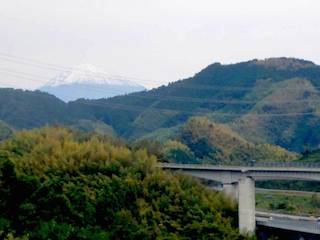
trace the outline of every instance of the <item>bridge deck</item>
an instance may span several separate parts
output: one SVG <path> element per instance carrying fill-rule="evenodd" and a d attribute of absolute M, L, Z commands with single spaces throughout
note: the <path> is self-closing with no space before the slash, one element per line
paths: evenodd
<path fill-rule="evenodd" d="M 182 171 L 190 175 L 197 177 L 219 181 L 225 183 L 235 181 L 237 181 L 241 178 L 245 177 L 249 177 L 255 180 L 301 180 L 320 181 L 320 167 L 316 168 L 303 167 L 283 166 L 225 166 L 213 165 L 191 164 L 162 163 L 158 166 L 162 168 L 162 169 Z"/>
<path fill-rule="evenodd" d="M 207 170 L 234 171 L 238 172 L 257 171 L 285 171 L 283 170 L 290 172 L 305 172 L 320 173 L 320 166 L 314 167 L 302 167 L 304 166 L 299 167 L 288 164 L 288 166 L 284 165 L 278 166 L 227 166 L 217 165 L 195 164 L 184 164 L 166 163 L 162 163 L 161 162 L 160 167 L 164 169 L 180 169 L 201 170 Z"/>
<path fill-rule="evenodd" d="M 204 165 L 198 164 L 185 164 L 163 163 L 158 166 L 163 169 L 179 171 L 192 176 L 210 180 L 214 180 L 223 183 L 226 193 L 232 188 L 231 192 L 236 193 L 238 202 L 239 214 L 239 228 L 240 232 L 254 231 L 256 224 L 263 226 L 306 233 L 316 234 L 320 234 L 320 222 L 315 219 L 308 219 L 308 218 L 278 215 L 260 215 L 255 212 L 255 206 L 254 181 L 261 180 L 303 180 L 320 181 L 320 167 L 286 166 L 283 165 L 279 166 L 228 166 Z"/>
<path fill-rule="evenodd" d="M 316 234 L 320 235 L 320 223 L 317 219 L 309 217 L 304 217 L 287 215 L 279 214 L 273 214 L 261 212 L 257 212 L 256 215 L 256 221 L 257 225 L 275 228 L 280 229 L 289 230 L 299 232 L 307 233 Z"/>

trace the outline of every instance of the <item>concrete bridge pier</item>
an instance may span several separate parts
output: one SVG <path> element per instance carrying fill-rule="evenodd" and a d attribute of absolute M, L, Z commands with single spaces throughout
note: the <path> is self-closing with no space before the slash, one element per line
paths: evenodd
<path fill-rule="evenodd" d="M 238 201 L 239 223 L 239 227 L 240 233 L 244 234 L 248 233 L 248 234 L 256 232 L 255 231 L 256 224 L 255 217 L 255 184 L 254 180 L 250 177 L 244 177 L 239 180 L 238 187 Z"/>
<path fill-rule="evenodd" d="M 224 194 L 232 199 L 236 202 L 238 202 L 238 183 L 223 183 L 223 190 Z"/>
<path fill-rule="evenodd" d="M 238 198 L 239 226 L 240 232 L 244 234 L 249 233 L 254 233 L 256 224 L 255 217 L 255 180 L 303 180 L 320 181 L 320 166 L 316 166 L 315 168 L 310 168 L 310 166 L 290 166 L 292 165 L 285 166 L 282 162 L 280 166 L 275 165 L 269 166 L 253 166 L 249 167 L 237 166 L 216 166 L 193 164 L 180 164 L 164 163 L 160 165 L 163 169 L 173 170 L 175 171 L 179 170 L 186 174 L 196 177 L 209 180 L 213 180 L 224 184 L 224 192 L 232 198 Z"/>

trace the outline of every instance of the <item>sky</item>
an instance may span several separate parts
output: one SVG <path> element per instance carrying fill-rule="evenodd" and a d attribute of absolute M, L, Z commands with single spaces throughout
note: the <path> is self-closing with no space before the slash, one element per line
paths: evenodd
<path fill-rule="evenodd" d="M 174 81 L 192 76 L 211 63 L 218 62 L 229 64 L 256 58 L 260 59 L 281 56 L 303 58 L 320 64 L 319 44 L 320 40 L 320 0 L 163 0 L 159 1 L 149 0 L 2 0 L 0 11 L 0 85 L 28 89 L 34 89 L 48 82 L 62 71 L 83 64 L 93 64 L 111 76 L 121 76 L 137 82 L 149 88 L 155 87 Z"/>

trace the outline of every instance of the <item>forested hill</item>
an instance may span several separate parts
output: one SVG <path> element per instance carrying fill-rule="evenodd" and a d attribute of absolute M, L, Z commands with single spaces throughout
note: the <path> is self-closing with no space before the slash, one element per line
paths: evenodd
<path fill-rule="evenodd" d="M 0 119 L 13 127 L 18 128 L 31 128 L 54 123 L 65 122 L 69 118 L 67 112 L 67 106 L 64 102 L 53 96 L 39 91 L 29 91 L 17 90 L 6 88 L 2 88 L 4 89 L 0 89 Z"/>
<path fill-rule="evenodd" d="M 13 138 L 0 143 L 0 239 L 86 239 L 91 240 L 126 239 L 132 240 L 141 239 L 149 240 L 154 239 L 218 239 L 244 240 L 249 238 L 239 235 L 236 226 L 236 211 L 235 204 L 221 194 L 203 186 L 191 178 L 171 174 L 158 168 L 155 156 L 148 156 L 144 150 L 131 150 L 122 143 L 102 136 L 82 133 L 59 127 L 46 127 L 29 131 L 16 132 Z"/>
<path fill-rule="evenodd" d="M 217 123 L 224 123 L 246 140 L 255 143 L 269 143 L 279 145 L 288 149 L 298 151 L 317 148 L 320 142 L 320 119 L 319 115 L 320 99 L 319 89 L 320 85 L 320 66 L 308 61 L 288 58 L 272 58 L 264 60 L 254 60 L 235 64 L 225 65 L 217 63 L 210 65 L 192 77 L 182 80 L 151 90 L 108 99 L 92 100 L 86 100 L 82 99 L 66 104 L 49 95 L 38 92 L 22 92 L 10 90 L 1 90 L 0 119 L 15 127 L 33 127 L 48 123 L 60 122 L 69 124 L 82 119 L 102 122 L 111 126 L 118 135 L 127 137 L 136 138 L 157 130 L 172 127 L 185 122 L 192 116 L 206 115 L 210 119 Z M 11 94 L 3 95 L 3 91 L 11 91 Z"/>
<path fill-rule="evenodd" d="M 319 93 L 320 77 L 320 67 L 308 61 L 284 58 L 274 58 L 263 60 L 254 60 L 237 64 L 223 65 L 216 63 L 207 67 L 193 77 L 175 82 L 152 90 L 104 100 L 90 101 L 81 100 L 71 103 L 72 108 L 81 109 L 86 109 L 87 116 L 94 116 L 113 126 L 120 135 L 138 137 L 158 129 L 171 127 L 184 122 L 192 115 L 205 115 L 217 122 L 227 123 L 242 136 L 248 140 L 258 143 L 270 143 L 279 145 L 292 150 L 301 151 L 308 148 L 316 148 L 320 142 L 320 120 L 319 115 L 320 97 Z"/>

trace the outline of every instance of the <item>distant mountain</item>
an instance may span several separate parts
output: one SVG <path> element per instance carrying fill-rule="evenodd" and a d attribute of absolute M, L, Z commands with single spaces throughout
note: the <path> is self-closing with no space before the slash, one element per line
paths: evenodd
<path fill-rule="evenodd" d="M 231 127 L 248 140 L 258 143 L 268 142 L 280 145 L 284 147 L 297 150 L 301 150 L 318 148 L 320 143 L 320 135 L 318 132 L 320 129 L 320 98 L 319 89 L 315 83 L 305 78 L 293 78 L 279 82 L 272 83 L 265 94 L 260 89 L 255 89 L 254 94 L 259 95 L 257 103 L 244 115 L 232 121 Z"/>
<path fill-rule="evenodd" d="M 1 121 L 0 122 L 0 141 L 7 139 L 12 136 L 13 132 L 13 129 L 5 123 Z"/>
<path fill-rule="evenodd" d="M 320 144 L 320 67 L 312 62 L 293 58 L 272 58 L 263 60 L 253 60 L 236 64 L 224 65 L 217 63 L 210 65 L 192 77 L 169 84 L 149 91 L 120 96 L 105 100 L 88 101 L 80 100 L 71 104 L 78 109 L 86 108 L 90 115 L 102 120 L 110 125 L 122 136 L 137 138 L 163 128 L 169 128 L 185 122 L 189 117 L 205 115 L 218 123 L 225 123 L 245 139 L 255 143 L 267 143 L 279 145 L 288 149 L 296 151 L 301 151 L 318 148 Z"/>
<path fill-rule="evenodd" d="M 315 163 L 319 164 L 320 162 L 320 149 L 319 149 L 312 151 L 308 151 L 304 152 L 302 156 L 299 160 L 299 162 L 308 163 Z"/>
<path fill-rule="evenodd" d="M 116 136 L 116 134 L 111 126 L 107 125 L 107 124 L 92 117 L 87 117 L 86 119 L 82 119 L 81 117 L 85 111 L 84 109 L 79 109 L 79 113 L 75 108 L 72 108 L 66 103 L 54 96 L 44 92 L 36 91 L 19 90 L 6 88 L 0 88 L 0 141 L 11 136 L 13 132 L 13 128 L 20 129 L 29 129 L 49 124 L 60 124 L 64 125 L 87 132 L 95 132 L 101 135 Z"/>
<path fill-rule="evenodd" d="M 184 123 L 192 116 L 205 116 L 217 124 L 223 124 L 246 141 L 255 144 L 274 144 L 293 151 L 313 150 L 320 147 L 320 66 L 305 60 L 290 58 L 271 58 L 263 60 L 253 60 L 236 64 L 224 65 L 217 63 L 210 65 L 192 77 L 182 80 L 148 91 L 138 92 L 106 99 L 91 100 L 81 99 L 69 103 L 65 103 L 48 94 L 37 92 L 10 90 L 0 89 L 0 119 L 17 128 L 25 127 L 29 128 L 49 123 L 59 122 L 77 125 L 78 120 L 91 120 L 81 122 L 81 128 L 94 129 L 104 123 L 104 131 L 111 127 L 118 136 L 133 139 L 141 138 L 146 135 L 161 138 L 168 136 L 171 130 Z M 61 86 L 61 82 L 68 83 L 73 82 L 68 80 L 51 82 L 52 86 Z M 85 80 L 76 83 L 85 84 Z"/>
<path fill-rule="evenodd" d="M 7 88 L 2 88 L 0 91 L 0 119 L 15 128 L 30 128 L 42 126 L 46 124 L 50 124 L 67 122 L 70 117 L 68 113 L 67 105 L 61 100 L 52 95 L 38 91 L 30 91 L 18 90 Z"/>
<path fill-rule="evenodd" d="M 66 71 L 57 76 L 45 85 L 38 89 L 41 91 L 46 92 L 54 95 L 60 99 L 66 102 L 71 101 L 82 98 L 87 99 L 94 99 L 107 98 L 115 96 L 120 95 L 141 91 L 146 89 L 144 87 L 128 80 L 120 78 L 112 78 L 108 77 L 105 73 L 94 66 L 90 65 L 81 65 L 69 71 Z"/>

